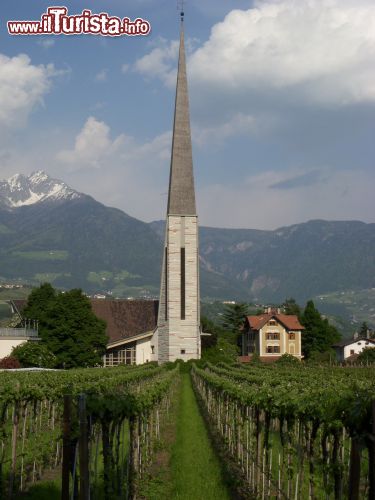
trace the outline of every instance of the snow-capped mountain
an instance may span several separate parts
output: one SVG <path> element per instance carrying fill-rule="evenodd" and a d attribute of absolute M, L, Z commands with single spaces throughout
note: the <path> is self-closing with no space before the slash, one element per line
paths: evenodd
<path fill-rule="evenodd" d="M 45 172 L 40 170 L 35 172 L 28 176 L 21 174 L 17 174 L 6 180 L 0 180 L 0 206 L 8 208 L 16 208 L 27 205 L 32 205 L 37 203 L 47 201 L 70 200 L 84 196 L 72 189 L 62 181 L 51 178 Z"/>

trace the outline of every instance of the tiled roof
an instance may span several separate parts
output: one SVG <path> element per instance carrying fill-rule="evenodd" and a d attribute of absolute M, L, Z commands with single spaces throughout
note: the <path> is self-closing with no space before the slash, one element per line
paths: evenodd
<path fill-rule="evenodd" d="M 363 341 L 368 342 L 374 345 L 375 347 L 375 339 L 369 339 L 365 337 L 359 337 L 355 339 L 351 338 L 352 339 L 344 339 L 341 341 L 333 345 L 332 347 L 345 347 L 352 344 L 356 344 L 358 342 Z"/>
<path fill-rule="evenodd" d="M 304 328 L 300 323 L 296 315 L 289 315 L 278 313 L 263 313 L 265 314 L 254 316 L 247 316 L 248 322 L 252 330 L 258 330 L 262 328 L 269 320 L 274 319 L 279 322 L 288 330 L 303 330 Z"/>
<path fill-rule="evenodd" d="M 156 328 L 158 311 L 158 300 L 118 300 L 90 299 L 93 311 L 97 317 L 106 321 L 107 327 L 107 334 L 109 338 L 109 342 L 113 342 L 122 339 L 127 339 L 140 334 L 152 331 Z"/>

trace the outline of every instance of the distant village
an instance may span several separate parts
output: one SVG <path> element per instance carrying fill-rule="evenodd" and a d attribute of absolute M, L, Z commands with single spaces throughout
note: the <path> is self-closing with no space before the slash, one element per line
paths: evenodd
<path fill-rule="evenodd" d="M 159 303 L 156 298 L 148 296 L 142 297 L 113 298 L 111 293 L 96 293 L 91 295 L 84 294 L 90 302 L 92 310 L 97 318 L 105 321 L 108 341 L 102 359 L 103 366 L 115 366 L 121 364 L 140 364 L 152 361 L 152 355 L 155 347 L 150 344 L 157 325 Z M 258 356 L 261 362 L 273 362 L 286 355 L 300 360 L 304 359 L 302 343 L 304 328 L 296 314 L 287 314 L 285 308 L 267 306 L 263 304 L 253 304 L 257 314 L 244 315 L 237 326 L 237 332 L 230 328 L 237 351 L 237 361 L 248 364 L 254 356 Z M 39 332 L 39 320 L 25 317 L 23 312 L 27 304 L 27 299 L 6 299 L 9 309 L 9 317 L 2 320 L 0 324 L 0 361 L 11 358 L 15 348 L 26 343 L 37 344 L 44 341 Z M 352 338 L 343 339 L 331 345 L 330 363 L 356 363 L 360 354 L 366 349 L 375 348 L 375 332 L 367 327 L 367 331 L 356 331 Z M 214 301 L 221 312 L 217 312 L 217 326 L 224 322 L 222 317 L 239 307 L 242 311 L 243 305 L 233 300 Z M 207 331 L 202 331 L 202 351 L 213 349 L 217 342 L 217 334 Z M 22 291 L 27 294 L 33 289 L 29 284 L 2 283 L 0 287 L 0 291 Z"/>

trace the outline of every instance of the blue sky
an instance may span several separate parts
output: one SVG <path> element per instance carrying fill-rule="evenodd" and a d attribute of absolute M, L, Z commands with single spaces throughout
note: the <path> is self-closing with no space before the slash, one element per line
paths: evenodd
<path fill-rule="evenodd" d="M 187 0 L 185 25 L 188 53 L 188 67 L 195 175 L 200 221 L 204 225 L 269 229 L 318 218 L 341 220 L 350 218 L 374 223 L 375 203 L 374 191 L 375 59 L 375 4 L 369 0 L 307 0 L 211 1 Z M 106 204 L 120 208 L 129 214 L 146 221 L 163 218 L 165 214 L 171 140 L 179 25 L 176 2 L 163 0 L 63 2 L 71 14 L 78 14 L 86 7 L 97 13 L 104 11 L 115 16 L 147 19 L 151 24 L 151 33 L 146 37 L 112 39 L 98 36 L 12 37 L 7 34 L 6 21 L 13 19 L 37 20 L 51 4 L 36 0 L 3 0 L 0 9 L 0 178 L 41 169 Z"/>

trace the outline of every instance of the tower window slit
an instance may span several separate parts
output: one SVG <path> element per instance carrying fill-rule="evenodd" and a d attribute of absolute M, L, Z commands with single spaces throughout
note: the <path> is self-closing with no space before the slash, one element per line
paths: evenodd
<path fill-rule="evenodd" d="M 181 305 L 181 319 L 184 320 L 185 318 L 185 248 L 181 248 L 180 258 L 181 270 L 181 284 L 180 282 L 181 288 L 180 286 L 181 292 L 181 301 L 180 299 Z"/>
<path fill-rule="evenodd" d="M 168 251 L 166 246 L 165 251 L 165 261 L 164 259 L 165 265 L 165 319 L 167 322 L 168 318 Z"/>

